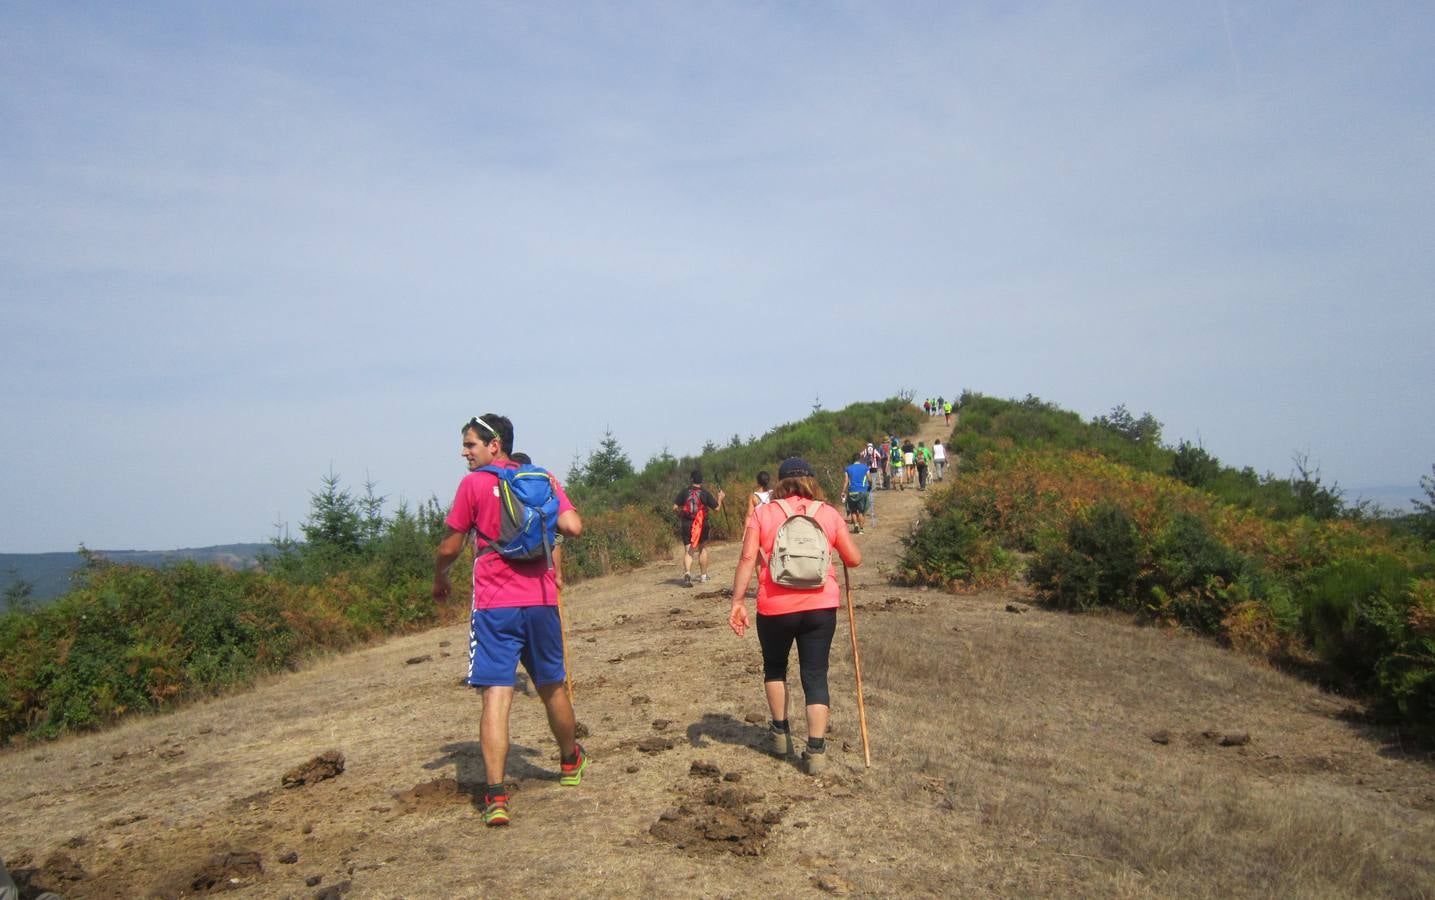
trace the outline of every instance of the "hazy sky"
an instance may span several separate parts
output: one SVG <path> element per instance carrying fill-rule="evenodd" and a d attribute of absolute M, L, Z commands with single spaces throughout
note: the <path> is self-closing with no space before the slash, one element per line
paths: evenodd
<path fill-rule="evenodd" d="M 1435 460 L 1435 115 L 1435 8 L 1427 3 L 803 3 L 423 4 L 424 13 L 389 3 L 4 3 L 0 17 L 0 552 L 163 548 L 266 539 L 280 520 L 296 531 L 325 472 L 415 503 L 435 493 L 447 504 L 462 473 L 457 427 L 471 415 L 496 410 L 516 420 L 518 446 L 562 473 L 610 428 L 639 465 L 666 445 L 679 454 L 827 408 L 896 393 L 1037 395 L 1091 417 L 1119 403 L 1162 419 L 1167 440 L 1198 439 L 1225 462 L 1286 475 L 1298 450 L 1352 494 L 1399 485 L 1407 497 Z"/>

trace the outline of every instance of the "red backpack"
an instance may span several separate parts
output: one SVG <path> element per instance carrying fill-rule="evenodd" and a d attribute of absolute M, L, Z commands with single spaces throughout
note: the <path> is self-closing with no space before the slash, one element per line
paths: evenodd
<path fill-rule="evenodd" d="M 702 488 L 698 487 L 692 487 L 689 491 L 688 496 L 682 507 L 682 513 L 685 518 L 695 518 L 699 512 L 704 506 L 702 495 Z"/>

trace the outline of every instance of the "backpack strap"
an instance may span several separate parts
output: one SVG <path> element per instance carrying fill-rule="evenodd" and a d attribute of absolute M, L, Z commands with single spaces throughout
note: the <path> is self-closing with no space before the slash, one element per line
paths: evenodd
<path fill-rule="evenodd" d="M 497 537 L 490 537 L 475 526 L 471 530 L 478 540 L 482 542 L 482 546 L 475 544 L 475 557 L 498 551 Z M 501 486 L 510 477 L 513 470 L 489 464 L 473 470 L 475 472 L 484 472 L 494 475 Z M 500 504 L 504 499 L 500 497 Z M 500 511 L 500 524 L 502 516 Z"/>
<path fill-rule="evenodd" d="M 774 499 L 773 501 L 783 513 L 785 518 L 791 518 L 794 514 L 792 509 L 785 499 L 779 499 Z"/>

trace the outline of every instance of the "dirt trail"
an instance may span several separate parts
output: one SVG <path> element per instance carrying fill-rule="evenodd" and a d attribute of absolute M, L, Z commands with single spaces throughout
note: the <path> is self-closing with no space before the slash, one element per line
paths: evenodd
<path fill-rule="evenodd" d="M 478 698 L 462 684 L 467 629 L 442 627 L 328 660 L 236 695 L 89 735 L 0 755 L 0 786 L 10 814 L 0 821 L 0 850 L 13 868 L 38 869 L 37 879 L 72 897 L 179 896 L 230 888 L 254 897 L 427 897 L 601 895 L 770 896 L 817 893 L 972 895 L 1102 893 L 1260 896 L 1288 884 L 1271 862 L 1230 850 L 1280 828 L 1297 829 L 1335 796 L 1343 805 L 1335 833 L 1311 826 L 1317 852 L 1378 860 L 1355 873 L 1319 869 L 1298 893 L 1399 893 L 1435 869 L 1435 781 L 1427 764 L 1391 755 L 1347 719 L 1346 704 L 1256 664 L 1182 635 L 1135 628 L 1115 618 L 1052 615 L 997 596 L 957 598 L 891 587 L 887 577 L 926 497 L 914 490 L 877 493 L 877 525 L 860 538 L 866 561 L 854 573 L 875 767 L 862 768 L 845 620 L 834 646 L 832 772 L 817 780 L 757 750 L 766 721 L 756 637 L 735 638 L 724 624 L 736 543 L 712 549 L 712 583 L 683 589 L 678 559 L 574 586 L 565 594 L 577 710 L 594 763 L 580 788 L 560 787 L 554 748 L 537 697 L 516 697 L 512 719 L 513 825 L 483 829 L 470 796 L 484 781 L 477 739 Z M 285 773 L 329 749 L 344 754 L 344 772 L 297 788 L 282 787 Z M 1115 830 L 1136 811 L 1141 832 L 1175 831 L 1156 845 Z M 1249 744 L 1224 747 L 1202 731 L 1249 728 Z M 940 418 L 925 421 L 919 436 L 928 442 L 947 433 Z M 1296 791 L 1265 817 L 1246 806 Z M 1212 833 L 1207 850 L 1189 844 L 1202 828 Z"/>

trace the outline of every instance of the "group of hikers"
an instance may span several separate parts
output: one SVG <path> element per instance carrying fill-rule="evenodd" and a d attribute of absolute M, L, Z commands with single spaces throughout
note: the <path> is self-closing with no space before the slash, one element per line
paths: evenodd
<path fill-rule="evenodd" d="M 953 402 L 940 396 L 934 399 L 925 399 L 923 405 L 923 409 L 929 417 L 939 415 L 943 415 L 945 420 L 945 424 L 951 424 L 951 418 L 953 414 L 954 406 Z"/>
<path fill-rule="evenodd" d="M 893 435 L 876 441 L 869 441 L 864 449 L 854 455 L 853 465 L 848 467 L 849 484 L 856 486 L 862 483 L 857 477 L 859 466 L 866 466 L 867 472 L 864 490 L 869 494 L 876 490 L 903 490 L 915 482 L 919 490 L 927 490 L 929 472 L 938 481 L 943 480 L 947 461 L 946 449 L 938 438 L 929 448 L 922 439 L 914 445 L 911 438 L 901 439 Z"/>
<path fill-rule="evenodd" d="M 486 412 L 461 427 L 462 451 L 468 470 L 457 489 L 436 554 L 432 598 L 445 602 L 453 590 L 448 574 L 471 533 L 475 535 L 467 683 L 481 694 L 480 738 L 485 774 L 481 813 L 486 826 L 503 826 L 510 821 L 510 800 L 505 782 L 516 667 L 523 666 L 543 703 L 560 756 L 559 784 L 579 786 L 591 760 L 576 738 L 576 721 L 568 679 L 558 567 L 554 564 L 560 540 L 580 536 L 584 523 L 556 478 L 513 451 L 514 429 L 508 417 Z M 840 594 L 832 556 L 850 568 L 862 564 L 862 553 L 852 537 L 876 521 L 871 495 L 878 489 L 904 488 L 915 477 L 919 490 L 925 490 L 929 465 L 941 480 L 947 457 L 939 440 L 930 447 L 891 435 L 868 443 L 844 470 L 842 510 L 829 504 L 810 464 L 797 456 L 781 461 L 774 482 L 769 472 L 759 472 L 748 500 L 741 554 L 733 577 L 728 624 L 739 638 L 755 625 L 763 662 L 764 689 L 771 716 L 766 739 L 770 752 L 785 759 L 795 754 L 787 686 L 789 658 L 795 643 L 806 710 L 807 738 L 799 759 L 804 772 L 815 775 L 824 771 L 829 707 L 827 674 Z M 692 558 L 698 559 L 697 583 L 708 583 L 708 546 L 713 514 L 724 507 L 725 491 L 710 492 L 700 471 L 692 471 L 689 485 L 673 498 L 683 547 L 683 586 L 693 586 Z M 755 624 L 750 616 L 745 596 L 756 572 Z"/>

